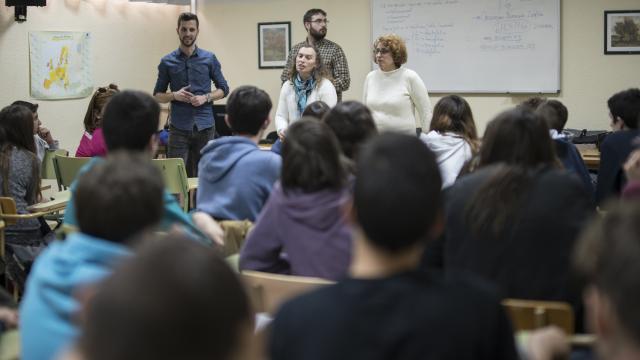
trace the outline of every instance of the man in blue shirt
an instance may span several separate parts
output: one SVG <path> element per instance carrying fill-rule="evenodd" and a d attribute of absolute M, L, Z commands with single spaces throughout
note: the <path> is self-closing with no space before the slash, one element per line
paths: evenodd
<path fill-rule="evenodd" d="M 171 102 L 171 123 L 168 147 L 168 158 L 184 158 L 188 176 L 197 177 L 197 168 L 200 157 L 200 150 L 214 135 L 214 121 L 211 103 L 216 100 L 224 98 L 229 92 L 229 88 L 221 70 L 221 66 L 215 55 L 211 52 L 198 48 L 195 43 L 199 32 L 199 21 L 197 15 L 190 13 L 183 13 L 179 16 L 177 32 L 179 36 L 180 44 L 179 48 L 163 57 L 158 67 L 158 77 L 153 93 L 157 101 L 161 103 Z M 214 82 L 216 89 L 212 91 L 211 80 Z M 169 86 L 170 92 L 166 92 Z"/>

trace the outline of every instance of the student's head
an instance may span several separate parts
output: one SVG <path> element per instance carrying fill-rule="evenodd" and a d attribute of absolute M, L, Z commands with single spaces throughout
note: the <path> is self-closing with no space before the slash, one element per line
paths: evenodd
<path fill-rule="evenodd" d="M 20 100 L 12 102 L 12 105 L 19 105 L 23 106 L 27 108 L 31 111 L 33 115 L 34 129 L 34 134 L 36 134 L 41 125 L 41 124 L 38 113 L 38 109 L 39 105 L 34 103 L 29 102 Z"/>
<path fill-rule="evenodd" d="M 206 359 L 233 360 L 246 346 L 252 334 L 252 314 L 248 298 L 238 278 L 226 263 L 214 250 L 203 246 L 183 237 L 170 236 L 162 239 L 151 239 L 133 257 L 121 264 L 109 278 L 100 284 L 94 296 L 87 304 L 83 326 L 78 345 L 83 358 L 92 360 L 185 359 Z"/>
<path fill-rule="evenodd" d="M 148 94 L 138 91 L 127 90 L 117 94 L 113 97 L 104 111 L 103 130 L 106 145 L 109 151 L 123 150 L 134 151 L 144 151 L 149 149 L 152 143 L 152 137 L 158 129 L 160 112 L 158 103 Z"/>
<path fill-rule="evenodd" d="M 157 224 L 161 219 L 164 212 L 163 196 L 164 186 L 161 172 L 152 164 L 150 159 L 140 154 L 121 152 L 110 153 L 106 160 L 97 164 L 79 178 L 74 199 L 79 229 L 83 233 L 106 240 L 118 243 L 127 242 L 132 236 Z"/>
<path fill-rule="evenodd" d="M 313 117 L 317 118 L 317 119 L 321 120 L 324 116 L 330 109 L 330 108 L 325 102 L 321 101 L 315 101 L 307 105 L 302 114 L 302 116 Z"/>
<path fill-rule="evenodd" d="M 34 139 L 34 116 L 31 110 L 27 107 L 20 105 L 11 105 L 4 108 L 0 112 L 0 132 L 1 144 L 15 146 L 22 149 L 27 150 L 35 154 L 36 150 Z"/>
<path fill-rule="evenodd" d="M 308 34 L 312 36 L 316 41 L 322 40 L 326 35 L 328 22 L 327 17 L 327 13 L 321 9 L 314 8 L 309 10 L 304 14 L 303 19 L 303 24 Z"/>
<path fill-rule="evenodd" d="M 521 103 L 520 102 L 519 106 L 524 107 L 531 111 L 535 111 L 538 107 L 539 106 L 546 101 L 546 97 L 537 96 L 533 96 L 528 98 Z"/>
<path fill-rule="evenodd" d="M 319 86 L 320 81 L 328 76 L 327 71 L 322 61 L 321 55 L 318 49 L 315 45 L 308 44 L 304 44 L 299 49 L 294 60 L 291 65 L 290 72 L 290 80 L 292 84 L 298 75 L 304 80 L 312 76 L 317 82 L 316 86 Z"/>
<path fill-rule="evenodd" d="M 188 12 L 184 12 L 179 15 L 177 23 L 177 28 L 176 30 L 179 37 L 180 42 L 182 46 L 189 47 L 193 46 L 196 42 L 199 31 L 199 20 L 196 14 Z"/>
<path fill-rule="evenodd" d="M 111 84 L 105 87 L 101 87 L 97 88 L 89 102 L 86 114 L 85 113 L 84 123 L 85 131 L 92 133 L 97 128 L 102 127 L 103 115 L 104 109 L 113 96 L 119 92 L 117 85 Z"/>
<path fill-rule="evenodd" d="M 339 103 L 326 114 L 323 120 L 334 132 L 339 142 L 344 155 L 351 159 L 355 159 L 362 144 L 367 140 L 377 134 L 377 129 L 370 110 L 364 105 L 356 101 L 346 101 Z"/>
<path fill-rule="evenodd" d="M 465 99 L 457 95 L 451 95 L 443 97 L 439 100 L 434 109 L 432 119 L 430 125 L 430 130 L 442 133 L 452 132 L 461 136 L 470 143 L 477 140 L 477 132 L 471 109 L 469 105 Z"/>
<path fill-rule="evenodd" d="M 549 129 L 553 129 L 559 132 L 563 131 L 568 119 L 568 113 L 567 109 L 560 101 L 554 100 L 547 100 L 539 105 L 535 111 L 537 114 L 541 115 L 546 122 Z"/>
<path fill-rule="evenodd" d="M 634 349 L 640 349 L 640 309 L 637 305 L 640 301 L 640 221 L 640 202 L 631 202 L 616 205 L 604 217 L 598 217 L 584 230 L 574 252 L 574 267 L 587 283 L 584 299 L 590 324 L 597 336 L 603 351 Z M 602 354 L 605 359 L 612 354 Z"/>
<path fill-rule="evenodd" d="M 619 130 L 625 128 L 634 129 L 638 128 L 638 123 L 640 116 L 640 88 L 630 88 L 630 89 L 619 92 L 615 94 L 608 99 L 608 106 L 610 113 L 611 121 L 611 125 L 614 130 Z"/>
<path fill-rule="evenodd" d="M 431 237 L 439 235 L 433 232 L 440 215 L 442 202 L 441 191 L 441 178 L 435 156 L 424 143 L 414 136 L 391 133 L 385 133 L 370 140 L 361 150 L 357 163 L 354 196 L 354 218 L 369 242 L 377 248 L 389 253 L 398 253 L 413 249 L 417 246 L 423 246 Z"/>
<path fill-rule="evenodd" d="M 519 106 L 503 112 L 490 122 L 486 128 L 480 152 L 480 166 L 498 163 L 503 163 L 511 165 L 518 165 L 524 167 L 535 167 L 542 164 L 553 164 L 556 160 L 554 147 L 545 120 L 539 115 L 524 107 Z"/>
<path fill-rule="evenodd" d="M 340 160 L 340 151 L 338 141 L 332 131 L 327 125 L 312 118 L 303 118 L 290 126 L 287 131 L 287 137 L 282 146 L 282 162 L 281 181 L 284 190 L 301 190 L 308 193 L 329 189 L 339 190 L 344 184 L 346 179 L 346 172 Z"/>
<path fill-rule="evenodd" d="M 398 68 L 403 64 L 407 62 L 408 56 L 405 41 L 399 36 L 395 34 L 389 34 L 378 37 L 373 44 L 373 52 L 374 62 L 379 65 L 382 70 L 387 71 L 389 67 Z"/>
<path fill-rule="evenodd" d="M 228 98 L 226 107 L 227 113 L 227 121 L 229 126 L 234 133 L 242 135 L 257 135 L 269 125 L 269 114 L 272 107 L 272 103 L 267 93 L 259 88 L 252 86 L 241 86 L 233 91 Z"/>

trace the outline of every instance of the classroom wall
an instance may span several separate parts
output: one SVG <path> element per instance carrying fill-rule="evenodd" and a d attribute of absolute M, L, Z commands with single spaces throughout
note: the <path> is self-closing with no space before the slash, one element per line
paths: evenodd
<path fill-rule="evenodd" d="M 121 89 L 137 89 L 151 92 L 155 83 L 157 65 L 161 56 L 177 47 L 175 23 L 180 12 L 188 10 L 189 6 L 171 6 L 158 4 L 130 3 L 125 0 L 48 0 L 46 8 L 29 7 L 26 23 L 14 22 L 14 8 L 4 7 L 4 0 L 0 5 L 0 103 L 3 107 L 18 99 L 30 100 L 29 85 L 29 54 L 28 31 L 88 31 L 92 33 L 93 78 L 95 86 L 104 86 L 112 82 L 118 84 Z M 44 124 L 60 142 L 62 147 L 75 152 L 83 131 L 83 120 L 90 97 L 79 99 L 50 101 L 36 100 L 40 105 L 39 114 Z"/>
<path fill-rule="evenodd" d="M 292 43 L 300 42 L 306 36 L 301 18 L 306 10 L 313 7 L 319 7 L 327 11 L 330 21 L 327 38 L 339 43 L 345 51 L 351 69 L 351 89 L 344 94 L 344 99 L 361 100 L 362 88 L 365 76 L 370 70 L 370 0 L 202 0 L 198 0 L 198 13 L 201 19 L 201 30 L 199 43 L 204 47 L 215 51 L 222 63 L 224 72 L 232 87 L 244 84 L 254 84 L 264 89 L 270 94 L 275 106 L 279 95 L 281 70 L 258 70 L 257 22 L 292 21 Z M 604 10 L 638 9 L 638 0 L 562 0 L 562 11 L 561 93 L 549 95 L 565 103 L 570 113 L 568 126 L 577 128 L 604 129 L 608 127 L 607 98 L 618 90 L 640 86 L 640 55 L 603 55 Z M 479 129 L 483 131 L 488 121 L 499 112 L 522 101 L 526 96 L 485 95 L 463 94 L 471 104 Z M 431 94 L 431 100 L 434 105 L 443 94 Z M 430 79 L 424 79 L 428 89 Z"/>

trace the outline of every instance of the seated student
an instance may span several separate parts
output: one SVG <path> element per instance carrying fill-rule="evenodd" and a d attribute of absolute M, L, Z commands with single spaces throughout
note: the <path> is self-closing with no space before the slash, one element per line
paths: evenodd
<path fill-rule="evenodd" d="M 112 97 L 119 92 L 118 86 L 111 84 L 107 87 L 99 87 L 95 92 L 90 101 L 85 115 L 84 122 L 85 131 L 82 137 L 75 155 L 77 157 L 85 157 L 104 156 L 107 152 L 107 148 L 104 137 L 102 127 L 102 121 L 104 109 Z"/>
<path fill-rule="evenodd" d="M 634 142 L 638 135 L 638 119 L 640 115 L 640 88 L 633 88 L 624 91 L 618 92 L 608 99 L 608 107 L 610 112 L 611 122 L 611 126 L 614 132 L 606 137 L 600 147 L 600 164 L 598 172 L 598 180 L 596 190 L 596 199 L 599 205 L 610 197 L 619 195 L 626 182 L 622 168 L 623 164 L 636 145 Z"/>
<path fill-rule="evenodd" d="M 348 278 L 288 302 L 278 312 L 272 325 L 269 350 L 272 360 L 293 359 L 297 360 L 324 359 L 340 360 L 425 359 L 517 359 L 513 337 L 509 322 L 497 298 L 485 287 L 461 278 L 446 279 L 437 274 L 417 269 L 422 252 L 426 245 L 440 233 L 443 225 L 441 218 L 441 181 L 434 154 L 415 136 L 387 133 L 375 138 L 365 145 L 359 155 L 353 203 L 348 215 L 354 226 L 354 252 Z"/>
<path fill-rule="evenodd" d="M 522 106 L 500 114 L 488 124 L 479 153 L 480 162 L 478 170 L 462 177 L 447 191 L 446 208 L 446 227 L 442 245 L 443 264 L 446 271 L 465 271 L 493 282 L 500 287 L 503 297 L 526 299 L 566 301 L 573 304 L 576 311 L 580 310 L 580 289 L 572 287 L 569 258 L 576 239 L 584 224 L 594 210 L 590 195 L 575 176 L 559 168 L 547 126 L 543 118 Z M 427 259 L 438 247 L 434 246 L 425 253 Z"/>
<path fill-rule="evenodd" d="M 475 124 L 470 106 L 464 98 L 456 95 L 448 95 L 439 100 L 434 109 L 429 131 L 426 135 L 421 133 L 420 137 L 436 155 L 443 181 L 443 188 L 448 187 L 454 183 L 462 168 L 478 151 L 479 143 Z"/>
<path fill-rule="evenodd" d="M 347 184 L 347 173 L 340 160 L 340 152 L 337 140 L 329 127 L 323 123 L 316 120 L 301 119 L 288 128 L 286 141 L 283 142 L 283 162 L 281 179 L 274 189 L 241 250 L 239 262 L 240 269 L 337 279 L 346 274 L 351 252 L 351 228 L 347 225 L 341 210 L 349 198 L 349 190 Z"/>
<path fill-rule="evenodd" d="M 146 154 L 150 159 L 155 152 L 155 133 L 158 127 L 160 110 L 158 104 L 150 95 L 137 91 L 123 91 L 113 96 L 105 110 L 102 125 L 107 146 L 110 151 L 121 150 Z M 164 196 L 164 210 L 163 226 L 165 230 L 176 223 L 192 234 L 197 239 L 206 243 L 211 243 L 194 224 L 192 218 L 181 209 L 174 196 L 165 191 Z M 73 201 L 70 201 L 65 210 L 64 219 L 64 225 L 79 226 Z M 103 160 L 97 156 L 81 170 L 78 179 L 86 171 Z M 75 187 L 73 184 L 70 189 L 73 197 L 75 193 Z"/>
<path fill-rule="evenodd" d="M 595 218 L 593 223 L 584 231 L 574 253 L 574 267 L 588 284 L 584 293 L 587 321 L 591 326 L 590 330 L 596 335 L 597 358 L 607 360 L 640 359 L 640 313 L 637 308 L 640 301 L 640 229 L 637 222 L 640 217 L 640 205 L 636 202 L 614 205 L 604 217 Z"/>
<path fill-rule="evenodd" d="M 281 157 L 269 151 L 263 151 L 256 145 L 270 122 L 271 101 L 267 93 L 253 86 L 242 86 L 232 92 L 227 102 L 227 113 L 225 119 L 235 136 L 224 137 L 210 141 L 202 150 L 198 170 L 197 209 L 204 212 L 217 219 L 230 220 L 255 220 L 270 194 L 274 184 L 278 179 L 281 167 Z"/>
<path fill-rule="evenodd" d="M 74 297 L 85 287 L 96 283 L 111 273 L 116 263 L 130 254 L 130 239 L 139 232 L 158 224 L 162 217 L 164 185 L 160 171 L 145 157 L 114 152 L 107 160 L 96 164 L 77 181 L 73 200 L 77 209 L 79 231 L 68 236 L 65 240 L 52 243 L 36 260 L 29 278 L 20 310 L 21 351 L 23 360 L 36 360 L 55 359 L 57 354 L 73 341 L 78 332 L 73 319 L 79 309 L 78 301 Z"/>
<path fill-rule="evenodd" d="M 562 133 L 567 122 L 568 116 L 567 108 L 559 101 L 555 100 L 546 100 L 533 110 L 544 118 L 549 128 L 550 134 L 555 147 L 556 154 L 566 169 L 571 172 L 576 174 L 583 183 L 586 189 L 591 193 L 594 191 L 593 185 L 589 173 L 583 160 L 579 152 L 573 143 Z"/>
<path fill-rule="evenodd" d="M 17 214 L 29 214 L 27 207 L 40 201 L 40 162 L 36 155 L 36 148 L 33 135 L 34 123 L 32 112 L 26 107 L 19 105 L 10 105 L 0 110 L 0 196 L 13 198 L 16 204 Z M 53 237 L 46 223 L 37 219 L 22 219 L 12 225 L 8 225 L 4 230 L 7 249 L 12 253 L 16 252 L 20 261 L 31 262 L 41 247 Z M 26 256 L 29 249 L 33 250 L 34 254 Z"/>
<path fill-rule="evenodd" d="M 53 139 L 52 135 L 49 129 L 42 127 L 42 123 L 39 117 L 38 110 L 39 105 L 25 101 L 19 101 L 12 102 L 12 105 L 21 105 L 27 107 L 32 113 L 34 117 L 34 139 L 36 147 L 38 159 L 42 162 L 43 161 L 46 150 L 50 149 L 54 150 L 59 148 L 59 141 Z"/>
<path fill-rule="evenodd" d="M 343 154 L 347 159 L 348 165 L 350 172 L 355 171 L 355 162 L 361 145 L 369 139 L 378 133 L 371 111 L 362 103 L 355 101 L 345 101 L 338 104 L 327 113 L 322 120 L 332 129 L 338 140 Z"/>
<path fill-rule="evenodd" d="M 214 250 L 179 238 L 169 237 L 150 242 L 139 249 L 136 255 L 120 265 L 109 278 L 99 285 L 93 297 L 85 303 L 83 322 L 76 349 L 76 360 L 131 360 L 152 359 L 157 360 L 200 359 L 235 360 L 244 359 L 252 337 L 253 321 L 250 303 L 243 287 L 236 275 Z"/>

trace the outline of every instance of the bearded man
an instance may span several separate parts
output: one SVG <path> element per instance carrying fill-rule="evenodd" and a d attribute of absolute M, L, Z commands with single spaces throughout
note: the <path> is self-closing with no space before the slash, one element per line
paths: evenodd
<path fill-rule="evenodd" d="M 213 139 L 215 133 L 212 103 L 227 96 L 229 92 L 229 88 L 221 70 L 221 64 L 213 53 L 197 47 L 196 42 L 199 31 L 199 21 L 197 15 L 190 13 L 181 13 L 178 19 L 178 26 L 176 30 L 180 41 L 180 47 L 163 57 L 158 67 L 158 77 L 153 93 L 156 100 L 161 103 L 171 102 L 171 118 L 168 147 L 168 158 L 182 158 L 185 162 L 188 177 L 197 177 L 197 170 L 200 157 L 200 151 L 209 140 Z M 212 91 L 211 80 L 215 83 L 216 89 Z M 170 92 L 166 92 L 169 86 Z"/>
<path fill-rule="evenodd" d="M 287 63 L 282 72 L 281 77 L 282 83 L 290 79 L 289 72 L 292 64 L 299 50 L 303 45 L 308 44 L 315 45 L 319 51 L 323 64 L 331 76 L 333 85 L 335 86 L 338 101 L 342 100 L 342 92 L 348 90 L 350 83 L 350 78 L 348 64 L 344 53 L 341 47 L 337 44 L 324 38 L 326 37 L 328 22 L 327 17 L 327 13 L 321 9 L 314 8 L 307 11 L 303 17 L 303 23 L 307 33 L 305 41 L 298 43 L 292 48 L 287 60 Z"/>

